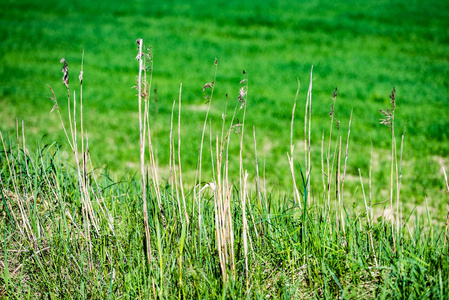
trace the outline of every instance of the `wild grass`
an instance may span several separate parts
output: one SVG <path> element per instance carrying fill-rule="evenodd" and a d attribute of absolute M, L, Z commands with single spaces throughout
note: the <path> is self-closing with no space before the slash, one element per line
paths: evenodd
<path fill-rule="evenodd" d="M 406 198 L 408 211 L 416 205 L 424 206 L 427 198 L 431 209 L 445 210 L 445 202 L 438 200 L 444 185 L 441 180 L 440 168 L 448 163 L 449 145 L 447 141 L 449 124 L 448 96 L 449 54 L 449 2 L 435 0 L 410 2 L 406 0 L 378 1 L 363 4 L 358 0 L 335 1 L 323 0 L 300 1 L 272 0 L 261 2 L 256 0 L 209 3 L 199 0 L 124 4 L 118 1 L 69 0 L 65 2 L 48 0 L 38 5 L 32 0 L 12 1 L 5 0 L 0 3 L 0 107 L 0 131 L 15 132 L 16 118 L 26 121 L 29 148 L 57 141 L 62 147 L 62 156 L 70 155 L 70 148 L 56 118 L 49 118 L 45 99 L 48 94 L 47 82 L 61 98 L 67 91 L 54 70 L 63 53 L 70 65 L 70 72 L 78 73 L 81 62 L 81 51 L 85 50 L 85 104 L 84 124 L 89 130 L 90 153 L 97 166 L 106 167 L 115 177 L 134 171 L 140 163 L 137 123 L 128 121 L 137 118 L 137 102 L 128 88 L 135 83 L 136 69 L 128 60 L 136 56 L 133 45 L 136 36 L 150 36 L 155 55 L 150 113 L 159 120 L 152 125 L 154 154 L 161 167 L 160 180 L 168 180 L 169 150 L 170 119 L 173 101 L 179 97 L 179 83 L 183 82 L 182 95 L 183 124 L 182 159 L 184 183 L 194 184 L 197 167 L 199 138 L 202 134 L 206 106 L 201 87 L 207 82 L 211 83 L 215 72 L 210 66 L 216 56 L 221 61 L 214 95 L 215 101 L 209 113 L 211 120 L 220 119 L 228 100 L 237 98 L 243 68 L 250 78 L 251 112 L 246 115 L 248 134 L 256 127 L 259 169 L 271 186 L 286 186 L 292 184 L 290 167 L 284 153 L 290 152 L 291 105 L 297 91 L 296 80 L 298 76 L 303 86 L 298 96 L 306 100 L 311 64 L 314 68 L 312 141 L 321 140 L 323 131 L 329 136 L 329 110 L 331 93 L 338 85 L 338 97 L 335 117 L 341 121 L 341 131 L 346 133 L 352 108 L 353 116 L 350 141 L 353 149 L 348 159 L 343 195 L 348 200 L 359 186 L 358 167 L 363 172 L 369 168 L 370 147 L 365 147 L 373 142 L 373 178 L 389 195 L 391 138 L 387 130 L 378 130 L 380 110 L 388 107 L 388 95 L 394 85 L 401 101 L 395 115 L 398 153 L 402 129 L 407 126 L 402 168 L 404 172 L 401 193 Z M 312 145 L 312 179 L 321 181 L 319 142 Z M 303 132 L 299 128 L 293 132 L 296 154 L 302 153 Z M 301 128 L 305 107 L 296 109 L 295 123 Z M 384 190 L 374 188 L 371 193 L 377 198 L 388 198 Z M 239 143 L 230 143 L 230 154 L 239 156 Z M 213 130 L 220 130 L 222 122 L 212 121 Z M 239 168 L 239 160 L 230 160 L 231 168 Z M 334 125 L 332 133 L 334 142 L 337 130 Z M 412 182 L 422 182 L 425 190 Z M 66 100 L 59 104 L 66 111 Z M 209 164 L 210 160 L 205 158 L 202 164 Z M 248 177 L 253 183 L 253 171 Z M 246 164 L 254 165 L 244 157 Z"/>
<path fill-rule="evenodd" d="M 347 134 L 342 133 L 339 121 L 335 119 L 337 88 L 334 92 L 329 132 L 322 132 L 320 181 L 310 177 L 312 168 L 318 168 L 310 158 L 316 147 L 310 133 L 313 125 L 312 102 L 312 70 L 305 104 L 297 96 L 292 103 L 290 151 L 285 154 L 292 175 L 293 191 L 268 186 L 264 171 L 260 172 L 256 128 L 245 128 L 247 108 L 251 100 L 249 79 L 245 71 L 237 101 L 230 102 L 232 117 L 224 110 L 221 120 L 210 118 L 209 111 L 213 107 L 219 61 L 214 60 L 215 74 L 213 81 L 203 86 L 209 101 L 202 125 L 195 186 L 189 187 L 183 182 L 181 161 L 184 118 L 182 112 L 182 83 L 179 88 L 178 109 L 173 101 L 169 140 L 169 180 L 161 181 L 151 133 L 150 95 L 152 78 L 152 52 L 138 38 L 138 119 L 129 121 L 139 124 L 140 165 L 133 174 L 115 180 L 105 171 L 97 170 L 90 156 L 87 131 L 83 124 L 83 72 L 79 77 L 80 98 L 69 84 L 67 62 L 63 59 L 63 82 L 67 91 L 69 131 L 65 126 L 56 95 L 51 88 L 51 99 L 71 148 L 73 160 L 62 157 L 59 144 L 53 143 L 31 151 L 26 147 L 25 124 L 17 125 L 16 136 L 5 137 L 0 133 L 3 150 L 0 154 L 1 214 L 2 250 L 0 264 L 1 297 L 13 298 L 85 299 L 240 298 L 340 298 L 347 299 L 370 298 L 445 298 L 449 296 L 447 228 L 449 220 L 436 219 L 429 209 L 424 213 L 416 209 L 403 215 L 400 195 L 401 159 L 397 157 L 394 130 L 394 101 L 390 120 L 392 140 L 389 212 L 382 205 L 383 199 L 372 199 L 373 186 L 379 183 L 373 179 L 371 156 L 368 170 L 359 169 L 360 191 L 350 199 L 343 199 L 347 158 L 351 156 L 350 119 Z M 294 120 L 296 105 L 305 107 L 304 122 L 304 153 L 295 153 Z M 240 155 L 230 155 L 231 144 L 238 144 Z M 211 122 L 221 122 L 221 129 L 216 131 Z M 346 136 L 346 149 L 342 149 L 343 136 Z M 336 122 L 338 135 L 331 134 Z M 364 190 L 368 179 L 368 201 Z M 441 182 L 447 181 L 444 168 Z M 203 158 L 210 160 L 210 166 L 203 163 Z"/>

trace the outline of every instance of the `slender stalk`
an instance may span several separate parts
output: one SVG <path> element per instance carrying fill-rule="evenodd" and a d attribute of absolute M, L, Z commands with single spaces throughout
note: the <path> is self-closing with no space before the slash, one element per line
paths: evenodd
<path fill-rule="evenodd" d="M 246 209 L 247 187 L 247 183 L 248 175 L 249 175 L 247 171 L 245 171 L 245 174 L 243 180 L 243 192 L 241 200 L 242 202 L 242 213 L 243 231 L 242 235 L 243 235 L 244 252 L 245 260 L 245 269 L 246 287 L 248 291 L 249 285 L 249 277 L 248 256 L 248 243 L 247 239 L 248 231 L 248 226 L 246 214 Z"/>
<path fill-rule="evenodd" d="M 140 146 L 140 166 L 142 181 L 142 192 L 143 206 L 144 222 L 146 242 L 146 248 L 147 258 L 150 265 L 152 261 L 151 252 L 150 234 L 149 229 L 148 214 L 148 210 L 145 174 L 145 159 L 144 155 L 145 151 L 145 137 L 143 133 L 142 112 L 142 83 L 143 61 L 143 52 L 142 54 L 143 40 L 138 38 L 137 43 L 139 48 L 138 59 L 139 57 L 139 62 L 138 89 L 138 98 L 139 120 Z"/>
<path fill-rule="evenodd" d="M 373 220 L 373 216 L 372 201 L 372 174 L 373 156 L 373 145 L 371 140 L 370 162 L 369 177 L 369 205 L 370 219 Z"/>
<path fill-rule="evenodd" d="M 255 126 L 253 126 L 253 135 L 254 141 L 255 157 L 255 161 L 256 179 L 256 193 L 259 203 L 259 208 L 262 209 L 262 203 L 260 189 L 260 182 L 258 165 L 257 154 L 257 146 L 256 137 Z"/>
<path fill-rule="evenodd" d="M 199 241 L 201 242 L 201 232 L 202 212 L 202 208 L 201 204 L 202 194 L 202 158 L 204 139 L 206 128 L 206 126 L 209 114 L 213 96 L 218 67 L 217 59 L 215 59 L 215 73 L 213 83 L 209 86 L 211 86 L 211 94 L 208 102 L 208 106 L 203 126 L 202 134 L 201 138 L 199 158 L 198 168 L 197 173 L 198 171 L 198 193 L 197 197 L 198 213 L 198 228 L 200 236 Z M 201 248 L 201 243 L 199 247 Z"/>
<path fill-rule="evenodd" d="M 327 155 L 326 161 L 327 163 L 327 191 L 328 205 L 330 208 L 331 183 L 332 177 L 331 171 L 330 160 L 330 151 L 331 147 L 333 122 L 334 118 L 334 114 L 332 111 L 330 127 L 329 139 Z M 335 159 L 335 156 L 332 158 Z M 332 163 L 332 167 L 333 169 L 333 165 Z"/>
<path fill-rule="evenodd" d="M 181 102 L 182 86 L 182 82 L 180 85 L 179 96 L 178 117 L 178 155 L 179 175 L 179 183 L 181 191 L 181 194 L 183 202 L 185 219 L 188 225 L 189 223 L 189 215 L 188 215 L 186 203 L 182 176 L 181 155 Z"/>
<path fill-rule="evenodd" d="M 323 187 L 323 205 L 326 206 L 326 196 L 327 192 L 326 187 L 325 173 L 324 164 L 324 129 L 322 134 L 321 149 L 321 168 Z M 329 205 L 328 208 L 329 209 L 330 209 Z"/>
<path fill-rule="evenodd" d="M 300 208 L 302 207 L 299 194 L 299 191 L 297 187 L 294 169 L 294 146 L 293 142 L 294 122 L 294 118 L 297 100 L 299 94 L 300 86 L 300 82 L 298 77 L 297 79 L 298 85 L 292 110 L 291 128 L 290 145 L 290 155 L 288 158 L 289 163 L 291 172 L 292 173 L 293 189 L 294 198 L 295 202 Z"/>
<path fill-rule="evenodd" d="M 345 228 L 343 211 L 343 207 L 341 193 L 341 184 L 339 181 L 339 179 L 341 175 L 341 145 L 342 137 L 340 136 L 339 142 L 337 166 L 336 179 L 336 198 L 338 202 L 339 215 L 343 233 L 345 236 Z"/>
<path fill-rule="evenodd" d="M 392 114 L 391 137 L 392 137 L 391 142 L 391 163 L 390 184 L 390 201 L 391 219 L 391 223 L 392 229 L 391 227 L 393 242 L 393 247 L 395 253 L 396 251 L 396 245 L 395 228 L 394 230 L 395 224 L 395 216 L 393 203 L 394 191 L 394 170 L 395 152 L 396 146 L 394 130 L 394 110 Z"/>
<path fill-rule="evenodd" d="M 71 141 L 69 137 L 65 126 L 60 112 L 57 100 L 57 98 L 51 86 L 49 85 L 46 86 L 50 89 L 50 90 L 52 94 L 52 97 L 46 97 L 53 101 L 54 105 L 51 111 L 50 110 L 50 114 L 55 110 L 57 111 L 61 124 L 67 140 L 71 149 L 73 150 L 74 148 Z"/>
<path fill-rule="evenodd" d="M 67 91 L 67 99 L 68 103 L 67 108 L 68 106 L 68 112 L 70 128 L 71 135 L 72 139 L 72 143 L 74 144 L 74 133 L 72 123 L 70 108 L 71 108 L 70 96 L 69 79 L 67 62 L 65 58 L 62 58 L 60 62 L 63 63 L 63 67 L 62 72 L 64 73 L 63 78 L 63 82 L 66 87 Z M 71 149 L 74 150 L 74 148 Z"/>
<path fill-rule="evenodd" d="M 83 110 L 83 75 L 84 55 L 84 51 L 83 49 L 82 57 L 81 68 L 79 77 L 80 87 L 80 118 L 81 138 L 81 148 L 83 152 L 83 153 L 88 150 L 84 148 L 84 139 Z M 83 168 L 83 179 L 85 182 L 86 178 L 86 170 L 87 169 Z M 86 166 L 85 157 L 83 154 L 83 166 Z"/>
<path fill-rule="evenodd" d="M 173 128 L 173 122 L 174 112 L 176 101 L 173 101 L 172 109 L 171 114 L 170 129 L 170 133 L 169 137 L 170 141 L 169 152 L 169 161 L 170 179 L 169 179 L 172 198 L 174 196 L 175 176 L 175 169 L 176 167 L 174 155 L 174 149 Z M 177 197 L 178 207 L 180 217 L 181 215 L 181 207 L 179 199 L 179 197 Z M 175 215 L 175 205 L 173 205 L 173 215 Z"/>
<path fill-rule="evenodd" d="M 223 232 L 222 228 L 224 223 L 222 219 L 222 187 L 221 170 L 220 147 L 218 139 L 218 136 L 216 136 L 216 170 L 217 174 L 216 179 L 216 190 L 214 196 L 214 201 L 215 219 L 217 247 L 218 254 L 219 258 L 223 281 L 225 283 L 227 279 L 226 256 L 225 251 L 226 247 L 224 244 L 225 241 L 223 236 Z"/>
<path fill-rule="evenodd" d="M 245 123 L 246 113 L 246 109 L 247 105 L 244 105 L 243 119 L 242 122 L 241 127 L 240 146 L 239 159 L 240 157 L 239 164 L 239 172 L 240 190 L 242 195 L 243 185 L 243 179 L 244 175 L 243 166 L 243 158 L 244 142 L 243 144 L 244 139 Z M 246 89 L 248 89 L 248 79 L 246 79 L 247 85 L 246 84 Z M 246 100 L 242 98 L 242 102 Z"/>
<path fill-rule="evenodd" d="M 310 160 L 311 144 L 310 146 L 311 138 L 311 132 L 312 98 L 312 81 L 313 67 L 312 65 L 310 75 L 310 80 L 309 87 L 307 95 L 305 111 L 304 130 L 304 137 L 305 159 L 306 174 L 307 184 L 307 198 L 310 202 L 310 173 L 311 169 Z"/>
<path fill-rule="evenodd" d="M 376 266 L 377 268 L 378 266 L 377 259 L 376 257 L 373 240 L 372 233 L 372 220 L 370 215 L 370 211 L 371 207 L 369 206 L 368 206 L 367 202 L 364 188 L 363 183 L 360 167 L 358 170 L 363 194 L 365 207 L 366 211 L 367 221 L 369 230 L 368 231 L 370 245 L 373 256 Z"/>
<path fill-rule="evenodd" d="M 404 138 L 405 134 L 403 134 L 401 140 L 400 160 L 399 161 L 399 170 L 398 167 L 398 162 L 396 157 L 396 189 L 397 195 L 396 200 L 397 204 L 396 213 L 396 219 L 397 233 L 399 239 L 400 223 L 400 216 L 399 212 L 400 200 L 400 194 L 402 179 L 402 164 L 403 152 Z M 396 153 L 396 146 L 395 148 L 395 155 Z"/>
<path fill-rule="evenodd" d="M 344 194 L 344 187 L 346 172 L 348 156 L 349 142 L 350 133 L 351 127 L 352 117 L 353 109 L 351 109 L 351 113 L 349 123 L 348 132 L 346 149 L 345 156 L 344 169 L 343 176 L 341 184 L 341 196 L 343 202 Z"/>

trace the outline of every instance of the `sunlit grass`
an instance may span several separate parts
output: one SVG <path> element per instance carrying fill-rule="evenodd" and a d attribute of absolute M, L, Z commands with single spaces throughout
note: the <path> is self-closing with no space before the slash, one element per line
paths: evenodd
<path fill-rule="evenodd" d="M 172 104 L 170 123 L 157 124 L 155 103 L 148 97 L 154 85 L 149 55 L 139 69 L 138 95 L 140 116 L 133 111 L 133 121 L 122 115 L 115 131 L 123 130 L 125 122 L 136 121 L 135 139 L 125 139 L 118 149 L 140 143 L 141 155 L 134 153 L 141 165 L 127 165 L 135 172 L 119 177 L 97 167 L 90 150 L 95 147 L 90 136 L 96 132 L 107 138 L 103 128 L 91 127 L 83 122 L 90 114 L 85 93 L 89 86 L 87 61 L 82 66 L 84 71 L 82 85 L 73 71 L 64 84 L 70 95 L 69 110 L 64 105 L 67 92 L 48 91 L 54 111 L 46 119 L 56 120 L 67 145 L 61 148 L 58 143 L 45 144 L 33 151 L 28 145 L 25 122 L 18 123 L 16 132 L 8 137 L 1 132 L 0 175 L 2 252 L 0 256 L 0 296 L 22 298 L 81 299 L 152 298 L 344 298 L 348 299 L 371 298 L 392 299 L 415 298 L 444 298 L 448 297 L 447 210 L 435 203 L 414 206 L 404 183 L 410 171 L 402 165 L 402 138 L 393 131 L 402 98 L 392 92 L 390 110 L 395 112 L 385 121 L 391 129 L 376 127 L 392 150 L 373 149 L 368 145 L 353 146 L 353 137 L 359 129 L 340 117 L 339 95 L 336 88 L 329 96 L 333 105 L 319 140 L 314 140 L 315 112 L 314 89 L 317 85 L 311 71 L 306 101 L 299 92 L 286 109 L 273 106 L 268 113 L 285 115 L 290 122 L 279 135 L 261 131 L 251 123 L 251 77 L 245 72 L 239 74 L 240 97 L 223 104 L 217 96 L 220 60 L 210 62 L 215 79 L 203 82 L 206 110 L 183 103 L 183 85 L 177 87 L 177 99 Z M 425 193 L 433 186 L 447 186 L 446 173 L 435 170 L 439 183 L 415 183 L 413 187 Z M 168 136 L 168 146 L 161 141 L 157 151 L 165 151 L 170 161 L 168 169 L 155 158 L 156 135 L 159 142 Z M 266 163 L 274 162 L 274 168 L 284 165 L 285 180 L 271 179 L 273 175 L 265 171 Z M 358 153 L 364 163 L 357 170 L 357 178 L 346 169 L 354 153 Z M 282 161 L 274 154 L 284 147 L 286 151 Z M 193 186 L 183 181 L 186 174 L 195 179 Z M 298 117 L 298 112 L 304 112 L 304 119 Z M 439 198 L 447 197 L 440 189 Z M 289 181 L 285 186 L 276 183 Z"/>
<path fill-rule="evenodd" d="M 78 73 L 81 54 L 85 50 L 86 98 L 88 102 L 85 121 L 90 128 L 102 128 L 101 132 L 92 130 L 90 137 L 93 146 L 90 152 L 99 166 L 107 166 L 114 173 L 120 175 L 132 170 L 126 166 L 136 163 L 136 123 L 126 121 L 133 118 L 137 104 L 130 89 L 135 83 L 135 67 L 128 63 L 134 56 L 131 43 L 137 35 L 149 37 L 154 53 L 154 86 L 158 92 L 158 120 L 157 124 L 158 148 L 165 149 L 169 143 L 167 139 L 172 100 L 176 99 L 179 83 L 183 82 L 183 98 L 185 110 L 192 108 L 183 125 L 185 133 L 185 166 L 194 170 L 203 113 L 194 108 L 205 106 L 201 87 L 213 77 L 211 64 L 216 56 L 220 63 L 215 94 L 217 100 L 216 109 L 211 110 L 211 117 L 219 119 L 227 104 L 237 99 L 241 71 L 246 69 L 249 79 L 248 124 L 256 126 L 259 140 L 266 137 L 274 144 L 270 152 L 271 160 L 266 160 L 266 171 L 281 184 L 288 183 L 288 170 L 283 164 L 290 134 L 283 129 L 289 127 L 289 109 L 295 95 L 297 77 L 305 84 L 310 66 L 314 64 L 315 100 L 312 139 L 319 142 L 327 123 L 331 92 L 339 86 L 339 98 L 336 109 L 344 130 L 351 112 L 354 108 L 352 147 L 356 150 L 348 164 L 349 173 L 357 177 L 357 169 L 366 165 L 367 150 L 362 147 L 372 141 L 376 153 L 383 159 L 383 151 L 388 148 L 387 133 L 377 130 L 380 116 L 378 109 L 388 104 L 391 87 L 396 86 L 400 103 L 396 120 L 398 134 L 407 125 L 407 138 L 416 142 L 407 145 L 404 155 L 405 167 L 419 172 L 410 171 L 408 180 L 404 180 L 404 193 L 421 204 L 426 196 L 435 197 L 442 188 L 435 170 L 441 169 L 440 161 L 447 165 L 448 143 L 443 142 L 447 139 L 448 116 L 446 106 L 448 68 L 447 57 L 447 7 L 445 2 L 412 3 L 399 1 L 389 3 L 373 2 L 369 4 L 352 1 L 339 2 L 315 1 L 304 3 L 273 1 L 269 3 L 229 1 L 219 5 L 200 1 L 188 4 L 182 2 L 142 4 L 138 2 L 130 4 L 77 1 L 62 4 L 50 0 L 40 5 L 4 1 L 1 5 L 1 53 L 0 76 L 3 82 L 0 93 L 2 107 L 0 128 L 5 132 L 15 132 L 15 118 L 26 121 L 26 125 L 33 133 L 28 142 L 35 145 L 48 133 L 47 142 L 57 141 L 64 143 L 63 137 L 57 134 L 57 124 L 39 121 L 47 118 L 51 103 L 46 102 L 48 91 L 45 84 L 51 84 L 58 94 L 64 90 L 59 83 L 58 63 L 62 52 L 71 64 L 70 72 Z M 424 181 L 431 182 L 426 192 L 407 187 L 407 182 Z M 162 150 L 157 153 L 161 165 L 168 165 L 168 154 Z M 305 100 L 306 90 L 300 89 L 300 96 Z"/>

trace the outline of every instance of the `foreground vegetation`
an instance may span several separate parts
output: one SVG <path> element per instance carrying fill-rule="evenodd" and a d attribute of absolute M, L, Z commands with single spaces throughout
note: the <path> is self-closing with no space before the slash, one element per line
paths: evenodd
<path fill-rule="evenodd" d="M 358 169 L 360 188 L 349 200 L 344 192 L 349 176 L 346 172 L 352 118 L 344 135 L 338 130 L 340 123 L 336 120 L 334 107 L 338 91 L 334 91 L 329 126 L 321 141 L 321 164 L 316 165 L 311 158 L 315 151 L 311 144 L 312 71 L 304 108 L 297 97 L 292 105 L 290 131 L 291 140 L 287 157 L 292 189 L 279 189 L 268 186 L 263 167 L 258 159 L 256 129 L 246 126 L 248 78 L 242 73 L 238 100 L 230 103 L 236 107 L 222 113 L 221 130 L 215 131 L 209 113 L 214 104 L 215 79 L 203 86 L 209 104 L 201 123 L 200 147 L 197 156 L 195 185 L 189 188 L 183 181 L 181 112 L 182 83 L 179 88 L 179 98 L 173 104 L 168 146 L 169 163 L 168 180 L 162 181 L 151 134 L 150 117 L 152 54 L 138 39 L 139 75 L 137 85 L 139 111 L 140 163 L 139 173 L 116 180 L 106 172 L 94 169 L 90 156 L 90 144 L 83 120 L 83 72 L 79 77 L 79 93 L 73 93 L 76 75 L 69 78 L 67 61 L 62 59 L 63 83 L 68 95 L 68 117 L 63 113 L 52 87 L 53 117 L 59 118 L 73 157 L 65 158 L 58 143 L 44 145 L 34 152 L 27 149 L 25 132 L 17 129 L 17 138 L 1 136 L 3 150 L 0 155 L 1 213 L 1 295 L 12 298 L 84 299 L 213 298 L 382 298 L 449 298 L 449 263 L 446 219 L 428 209 L 421 210 L 416 207 L 409 213 L 404 213 L 401 193 L 403 138 L 396 140 L 395 129 L 396 95 L 394 88 L 390 95 L 391 103 L 388 109 L 383 108 L 383 124 L 388 127 L 390 148 L 387 185 L 379 188 L 388 191 L 384 199 L 374 197 L 372 191 L 377 183 L 372 172 L 372 155 L 367 169 Z M 304 127 L 303 148 L 297 149 L 293 132 L 297 123 Z M 296 107 L 305 109 L 304 122 L 295 119 Z M 311 180 L 312 168 L 319 169 L 321 181 Z M 231 145 L 237 145 L 239 155 L 230 155 Z"/>

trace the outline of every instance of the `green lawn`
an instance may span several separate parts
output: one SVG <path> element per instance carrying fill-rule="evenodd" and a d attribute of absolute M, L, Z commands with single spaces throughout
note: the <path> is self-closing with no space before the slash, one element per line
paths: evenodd
<path fill-rule="evenodd" d="M 445 200 L 441 196 L 444 185 L 441 169 L 442 165 L 448 166 L 449 146 L 447 140 L 449 131 L 448 88 L 449 66 L 449 3 L 444 1 L 342 1 L 222 1 L 215 3 L 200 1 L 190 4 L 184 1 L 156 2 L 136 1 L 128 4 L 117 1 L 6 1 L 0 3 L 0 129 L 4 136 L 15 134 L 16 120 L 24 120 L 28 146 L 49 144 L 55 140 L 63 144 L 65 139 L 55 114 L 48 115 L 52 107 L 47 83 L 54 88 L 63 112 L 67 105 L 65 89 L 62 85 L 59 60 L 65 55 L 69 63 L 72 90 L 78 90 L 77 79 L 84 49 L 84 118 L 94 165 L 108 168 L 114 175 L 137 172 L 138 162 L 138 131 L 136 91 L 130 88 L 135 84 L 138 67 L 135 39 L 141 38 L 152 47 L 154 55 L 153 89 L 157 88 L 157 104 L 153 101 L 151 121 L 158 148 L 158 159 L 162 170 L 167 170 L 171 107 L 178 94 L 181 81 L 183 106 L 181 119 L 183 164 L 187 180 L 193 182 L 206 107 L 202 86 L 213 79 L 215 70 L 214 59 L 218 57 L 218 70 L 211 112 L 213 130 L 219 130 L 221 117 L 227 105 L 230 116 L 236 104 L 243 69 L 247 72 L 249 81 L 246 122 L 245 153 L 246 168 L 254 169 L 252 131 L 255 125 L 260 165 L 264 164 L 268 180 L 275 186 L 289 187 L 291 181 L 286 154 L 289 150 L 291 112 L 299 78 L 301 85 L 295 119 L 296 161 L 303 163 L 303 119 L 310 69 L 313 64 L 313 100 L 312 139 L 313 181 L 320 187 L 320 149 L 323 130 L 327 138 L 329 132 L 331 96 L 334 88 L 339 87 L 335 115 L 341 122 L 340 131 L 345 145 L 350 111 L 354 108 L 349 149 L 348 174 L 356 178 L 353 183 L 348 179 L 347 200 L 361 197 L 357 179 L 359 168 L 366 176 L 370 161 L 370 142 L 373 142 L 375 193 L 380 202 L 389 184 L 390 132 L 378 122 L 382 116 L 378 110 L 389 108 L 389 92 L 396 86 L 396 130 L 398 142 L 406 125 L 402 192 L 410 208 L 428 198 L 431 206 L 445 209 Z M 234 142 L 233 155 L 238 155 L 238 143 Z"/>

